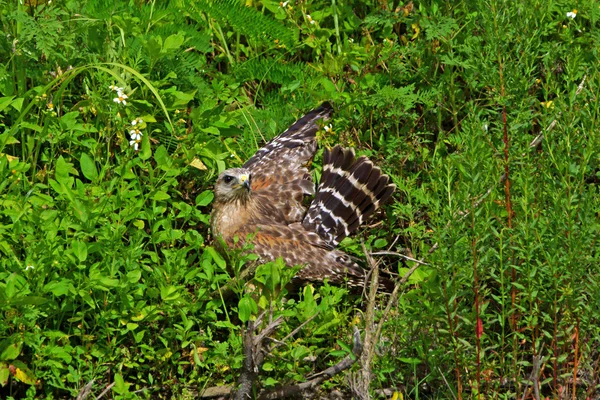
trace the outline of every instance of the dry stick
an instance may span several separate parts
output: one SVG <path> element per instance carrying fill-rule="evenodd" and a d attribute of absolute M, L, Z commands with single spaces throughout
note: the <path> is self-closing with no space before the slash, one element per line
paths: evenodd
<path fill-rule="evenodd" d="M 91 390 L 93 385 L 95 381 L 95 379 L 93 379 L 87 383 L 84 387 L 82 387 L 76 399 L 77 400 L 84 400 L 91 394 Z"/>
<path fill-rule="evenodd" d="M 263 311 L 254 322 L 249 320 L 248 327 L 243 334 L 244 360 L 242 370 L 238 380 L 238 389 L 234 395 L 234 399 L 241 400 L 251 398 L 252 390 L 255 381 L 258 375 L 258 371 L 262 364 L 264 359 L 264 355 L 262 349 L 262 343 L 268 335 L 272 334 L 279 326 L 283 321 L 283 315 L 270 322 L 259 334 L 255 336 L 255 331 L 262 322 L 267 311 Z"/>
<path fill-rule="evenodd" d="M 109 385 L 101 392 L 99 396 L 96 397 L 96 400 L 98 400 L 100 399 L 106 394 L 110 391 L 115 384 L 115 382 L 114 382 Z"/>
<path fill-rule="evenodd" d="M 532 371 L 523 392 L 522 400 L 525 400 L 527 393 L 529 382 L 531 382 L 534 390 L 534 395 L 536 400 L 540 400 L 539 386 L 539 372 L 541 368 L 542 362 L 544 357 L 542 355 L 544 345 L 543 343 L 538 354 L 533 356 L 532 365 Z"/>
<path fill-rule="evenodd" d="M 233 387 L 227 386 L 214 386 L 216 387 L 212 387 L 206 388 L 200 392 L 197 396 L 199 398 L 223 397 L 230 395 L 233 389 Z"/>
<path fill-rule="evenodd" d="M 352 356 L 347 356 L 335 365 L 317 374 L 313 375 L 311 380 L 295 385 L 277 387 L 277 388 L 263 392 L 258 398 L 260 400 L 269 400 L 290 397 L 298 394 L 306 390 L 314 388 L 327 379 L 351 367 L 361 355 L 363 349 L 358 329 L 354 327 Z"/>
<path fill-rule="evenodd" d="M 379 252 L 374 252 L 368 253 L 372 256 L 381 255 L 388 255 L 400 257 L 410 261 L 415 262 L 422 265 L 430 265 L 427 263 L 416 259 L 397 252 L 385 251 L 377 251 Z"/>
<path fill-rule="evenodd" d="M 378 263 L 374 261 L 373 257 L 368 252 L 363 242 L 362 244 L 363 252 L 366 257 L 370 272 L 372 274 L 370 284 L 368 298 L 368 305 L 365 314 L 365 328 L 364 349 L 361 356 L 361 368 L 358 374 L 358 380 L 353 388 L 354 397 L 360 399 L 370 399 L 369 390 L 371 378 L 371 365 L 374 354 L 374 349 L 378 340 L 379 335 L 373 336 L 375 324 L 374 311 L 375 310 L 379 276 Z"/>

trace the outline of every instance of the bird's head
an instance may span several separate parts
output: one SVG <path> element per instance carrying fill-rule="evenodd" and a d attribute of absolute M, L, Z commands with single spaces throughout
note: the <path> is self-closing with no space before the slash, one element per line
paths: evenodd
<path fill-rule="evenodd" d="M 215 186 L 215 200 L 226 202 L 233 201 L 238 199 L 244 201 L 248 199 L 251 189 L 251 174 L 249 170 L 244 168 L 232 168 L 221 173 L 217 179 Z"/>

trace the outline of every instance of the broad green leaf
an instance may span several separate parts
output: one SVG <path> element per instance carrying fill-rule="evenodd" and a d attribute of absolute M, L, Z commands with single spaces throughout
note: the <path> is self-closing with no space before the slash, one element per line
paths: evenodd
<path fill-rule="evenodd" d="M 24 342 L 19 342 L 17 343 L 13 343 L 9 344 L 6 348 L 3 349 L 2 353 L 0 353 L 0 360 L 4 361 L 8 361 L 16 359 L 19 355 L 21 351 L 23 343 Z"/>
<path fill-rule="evenodd" d="M 12 299 L 11 304 L 14 305 L 18 306 L 27 305 L 40 305 L 45 303 L 49 300 L 45 298 L 40 296 L 22 296 L 24 297 L 19 297 Z"/>
<path fill-rule="evenodd" d="M 84 262 L 87 258 L 87 247 L 86 243 L 79 241 L 74 241 L 71 243 L 71 247 L 73 251 L 73 254 L 78 258 L 80 262 Z"/>
<path fill-rule="evenodd" d="M 197 196 L 195 201 L 196 205 L 197 206 L 201 207 L 206 206 L 211 203 L 214 198 L 214 194 L 211 190 L 206 190 L 201 193 Z"/>
<path fill-rule="evenodd" d="M 80 159 L 80 164 L 82 172 L 85 177 L 91 181 L 95 181 L 98 177 L 97 169 L 95 163 L 90 156 L 86 153 L 82 153 Z"/>
<path fill-rule="evenodd" d="M 226 268 L 226 263 L 222 256 L 211 246 L 206 246 L 205 250 L 210 256 L 215 263 L 216 263 L 219 268 L 224 269 Z"/>
<path fill-rule="evenodd" d="M 8 382 L 8 380 L 10 372 L 8 364 L 1 362 L 0 363 L 0 385 L 5 386 Z"/>
<path fill-rule="evenodd" d="M 255 301 L 250 297 L 242 297 L 238 304 L 238 316 L 242 322 L 247 322 L 250 318 L 252 314 L 258 312 L 258 307 Z"/>
<path fill-rule="evenodd" d="M 141 270 L 137 269 L 136 270 L 130 271 L 127 274 L 127 281 L 130 283 L 137 283 L 141 278 Z"/>
<path fill-rule="evenodd" d="M 43 127 L 39 126 L 39 125 L 26 122 L 22 122 L 21 124 L 21 128 L 30 129 L 36 132 L 41 132 L 43 131 Z"/>
<path fill-rule="evenodd" d="M 123 378 L 121 374 L 117 373 L 114 376 L 114 382 L 115 384 L 112 389 L 115 393 L 123 395 L 124 394 L 128 393 L 129 391 L 130 384 L 126 383 Z"/>
<path fill-rule="evenodd" d="M 171 160 L 168 154 L 168 152 L 165 146 L 161 145 L 155 150 L 154 154 L 154 158 L 158 166 L 160 166 L 169 165 Z"/>
<path fill-rule="evenodd" d="M 169 286 L 161 288 L 161 297 L 163 301 L 172 301 L 177 299 L 181 296 L 181 292 L 178 287 L 172 286 Z"/>
<path fill-rule="evenodd" d="M 50 282 L 44 286 L 44 291 L 52 293 L 55 296 L 61 296 L 67 294 L 72 286 L 71 280 L 63 278 L 62 280 Z"/>
<path fill-rule="evenodd" d="M 170 50 L 174 50 L 180 47 L 183 43 L 185 39 L 184 35 L 180 34 L 174 34 L 169 36 L 165 39 L 162 48 L 162 52 L 166 52 Z"/>
<path fill-rule="evenodd" d="M 159 190 L 151 197 L 154 200 L 160 201 L 162 200 L 166 200 L 171 198 L 171 196 L 164 192 Z"/>
<path fill-rule="evenodd" d="M 387 240 L 383 239 L 376 239 L 373 246 L 376 248 L 382 248 L 386 246 L 387 244 Z"/>

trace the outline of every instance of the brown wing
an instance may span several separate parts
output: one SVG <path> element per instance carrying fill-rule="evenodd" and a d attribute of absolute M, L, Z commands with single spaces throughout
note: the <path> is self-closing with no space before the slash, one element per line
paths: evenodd
<path fill-rule="evenodd" d="M 316 136 L 318 129 L 317 121 L 321 119 L 328 119 L 332 112 L 332 108 L 328 102 L 311 111 L 297 121 L 284 132 L 270 141 L 253 155 L 243 166 L 252 172 L 252 190 L 264 190 L 302 178 L 306 180 L 311 180 L 306 165 L 313 157 L 317 147 Z"/>
<path fill-rule="evenodd" d="M 359 287 L 364 287 L 366 272 L 346 254 L 329 246 L 318 234 L 305 230 L 299 222 L 291 225 L 257 225 L 240 234 L 240 239 L 247 234 L 256 232 L 252 240 L 254 247 L 251 252 L 258 255 L 262 262 L 273 261 L 282 256 L 286 264 L 291 266 L 304 265 L 303 269 L 298 272 L 297 277 L 303 280 L 321 282 L 326 279 L 335 284 L 342 284 L 346 283 L 350 286 Z"/>

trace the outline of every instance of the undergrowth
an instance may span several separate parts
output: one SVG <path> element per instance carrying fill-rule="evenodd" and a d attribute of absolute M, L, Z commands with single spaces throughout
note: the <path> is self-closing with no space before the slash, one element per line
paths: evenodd
<path fill-rule="evenodd" d="M 242 328 L 265 308 L 285 319 L 275 339 L 287 338 L 268 355 L 258 377 L 261 389 L 302 381 L 350 354 L 352 327 L 363 328 L 363 304 L 342 287 L 307 285 L 290 292 L 285 288 L 295 271 L 277 262 L 261 266 L 252 279 L 239 274 L 254 257 L 218 253 L 208 230 L 213 180 L 224 168 L 241 165 L 266 141 L 324 100 L 334 104 L 333 131 L 320 138 L 321 147 L 342 143 L 371 158 L 389 174 L 398 188 L 393 200 L 359 235 L 342 243 L 344 250 L 363 259 L 361 240 L 389 272 L 401 276 L 419 260 L 424 262 L 411 276 L 385 324 L 373 367 L 372 396 L 396 391 L 395 398 L 532 398 L 535 389 L 548 398 L 597 398 L 600 334 L 599 227 L 600 140 L 598 134 L 600 9 L 595 1 L 447 1 L 398 2 L 376 1 L 241 1 L 0 0 L 0 197 L 0 393 L 7 398 L 73 398 L 87 385 L 96 396 L 109 386 L 112 398 L 193 398 L 209 386 L 234 386 L 243 363 Z M 340 374 L 324 384 L 321 391 L 339 390 L 349 395 L 348 380 Z M 233 279 L 236 283 L 230 294 L 219 289 Z"/>

